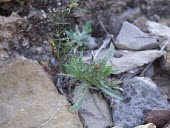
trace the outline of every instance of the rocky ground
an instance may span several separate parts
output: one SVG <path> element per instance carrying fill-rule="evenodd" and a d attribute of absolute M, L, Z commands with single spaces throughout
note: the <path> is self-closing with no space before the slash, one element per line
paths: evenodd
<path fill-rule="evenodd" d="M 75 8 L 63 21 L 69 24 L 63 24 L 59 27 L 74 27 L 77 23 L 81 28 L 89 19 L 92 24 L 92 39 L 97 41 L 95 51 L 106 40 L 108 35 L 112 34 L 112 42 L 116 49 L 114 55 L 110 60 L 115 68 L 119 70 L 118 75 L 112 75 L 113 79 L 117 78 L 123 80 L 123 83 L 119 86 L 119 90 L 125 98 L 122 102 L 110 97 L 104 93 L 95 89 L 88 93 L 85 102 L 77 114 L 69 112 L 70 104 L 76 99 L 82 95 L 79 93 L 70 98 L 69 85 L 73 85 L 76 83 L 71 83 L 66 79 L 62 81 L 57 81 L 57 75 L 60 71 L 58 66 L 58 62 L 55 58 L 50 43 L 50 39 L 55 39 L 52 33 L 55 33 L 57 25 L 55 24 L 61 16 L 62 12 L 70 6 L 71 0 L 64 1 L 60 0 L 32 0 L 28 1 L 22 0 L 0 0 L 0 127 L 5 128 L 30 128 L 34 127 L 39 128 L 108 128 L 168 128 L 170 119 L 170 82 L 169 78 L 170 70 L 170 7 L 170 0 L 89 0 L 83 0 L 78 2 L 78 7 L 89 11 L 87 12 Z M 107 48 L 98 53 L 97 59 L 101 59 L 108 51 Z M 87 55 L 83 58 L 85 62 L 91 57 Z M 90 45 L 88 49 L 93 49 Z"/>

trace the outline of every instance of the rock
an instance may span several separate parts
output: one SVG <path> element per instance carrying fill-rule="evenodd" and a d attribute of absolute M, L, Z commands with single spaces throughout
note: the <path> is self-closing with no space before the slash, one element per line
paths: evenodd
<path fill-rule="evenodd" d="M 43 47 L 36 47 L 36 50 L 38 54 L 42 54 L 44 50 Z"/>
<path fill-rule="evenodd" d="M 0 60 L 7 60 L 5 59 L 9 58 L 9 52 L 7 50 L 3 49 L 4 50 L 0 50 Z"/>
<path fill-rule="evenodd" d="M 121 73 L 129 71 L 136 68 L 145 65 L 143 64 L 148 64 L 148 63 L 153 61 L 158 58 L 166 54 L 167 53 L 163 51 L 153 50 L 137 51 L 124 51 L 120 50 L 119 52 L 119 50 L 117 51 L 116 49 L 115 53 L 117 52 L 123 55 L 122 56 L 122 57 L 118 58 L 116 57 L 112 57 L 110 60 L 112 63 L 109 62 L 108 65 L 113 65 L 113 68 L 119 70 L 118 73 Z M 96 60 L 101 59 L 107 54 L 108 50 L 104 50 L 100 52 L 97 57 Z M 86 61 L 91 58 L 86 56 L 82 59 L 85 61 Z"/>
<path fill-rule="evenodd" d="M 123 12 L 119 17 L 119 19 L 122 21 L 121 25 L 123 22 L 124 21 L 132 21 L 141 15 L 141 9 L 138 7 L 134 7 L 136 8 L 131 8 Z"/>
<path fill-rule="evenodd" d="M 124 55 L 120 52 L 118 51 L 113 53 L 115 54 L 113 56 L 116 58 L 120 58 Z"/>
<path fill-rule="evenodd" d="M 169 122 L 162 128 L 170 128 L 170 122 Z"/>
<path fill-rule="evenodd" d="M 133 128 L 156 128 L 156 127 L 153 123 L 149 123 L 145 125 L 141 125 Z"/>
<path fill-rule="evenodd" d="M 89 128 L 104 128 L 110 126 L 111 126 L 112 119 L 111 118 L 111 114 L 108 103 L 106 101 L 101 94 L 95 93 L 91 93 L 89 92 L 86 96 L 86 98 L 79 112 L 80 115 L 86 127 L 87 126 Z M 81 95 L 83 93 L 76 93 L 74 96 L 74 97 L 75 103 Z"/>
<path fill-rule="evenodd" d="M 147 77 L 151 78 L 156 74 L 155 71 L 154 65 L 152 64 L 146 71 L 144 74 L 145 77 Z"/>
<path fill-rule="evenodd" d="M 33 10 L 35 11 L 30 11 L 29 15 L 28 16 L 29 19 L 33 18 L 36 19 L 36 18 L 39 19 L 43 20 L 43 19 L 47 18 L 47 15 L 44 10 L 35 10 L 37 11 Z"/>
<path fill-rule="evenodd" d="M 38 62 L 42 61 L 46 61 L 48 62 L 53 55 L 52 54 L 52 49 L 48 39 L 51 32 L 53 31 L 50 29 L 55 27 L 50 25 L 52 25 L 52 24 L 48 22 L 44 15 L 45 15 L 45 11 L 41 10 L 38 10 L 35 8 L 30 10 L 35 10 L 30 12 L 29 16 L 24 15 L 24 17 L 21 17 L 15 13 L 12 13 L 9 17 L 1 16 L 0 17 L 0 67 L 2 67 L 2 65 L 5 65 L 7 61 L 10 61 L 10 59 L 15 58 L 15 53 L 19 54 L 21 56 L 32 59 L 33 60 L 37 60 Z M 10 7 L 12 8 L 17 7 L 12 3 L 14 2 L 10 2 L 8 3 L 10 4 L 5 6 Z M 30 1 L 24 1 L 26 2 L 22 1 L 16 1 L 22 3 L 22 2 L 29 6 L 31 3 L 29 4 Z M 22 7 L 23 9 L 24 5 L 22 6 L 21 4 L 21 9 Z M 18 2 L 17 6 L 19 6 L 20 5 Z M 43 43 L 43 42 L 47 42 L 48 43 Z"/>
<path fill-rule="evenodd" d="M 146 123 L 153 123 L 158 127 L 162 127 L 167 124 L 170 120 L 170 111 L 168 110 L 155 110 L 148 112 L 146 115 L 145 119 Z"/>
<path fill-rule="evenodd" d="M 52 128 L 56 127 L 63 128 L 83 128 L 83 127 L 76 113 L 71 113 L 67 110 L 71 107 L 70 106 L 65 97 L 59 94 L 55 86 L 52 82 L 49 76 L 44 71 L 38 63 L 34 61 L 28 60 L 24 58 L 19 58 L 21 59 L 14 60 L 9 64 L 4 67 L 5 68 L 0 69 L 0 127 L 3 128 L 43 128 Z"/>
<path fill-rule="evenodd" d="M 144 119 L 143 121 L 146 112 L 157 109 L 166 110 L 170 109 L 168 105 L 168 104 L 167 100 L 164 99 L 156 85 L 150 78 L 142 77 L 136 77 L 134 78 L 125 80 L 122 87 L 125 93 L 124 95 L 125 99 L 124 101 L 118 101 L 114 99 L 113 98 L 114 105 L 112 106 L 113 114 L 114 125 L 118 126 L 122 126 L 124 128 L 131 128 L 135 126 L 137 126 L 144 123 Z"/>
<path fill-rule="evenodd" d="M 137 17 L 139 18 L 135 19 L 134 24 L 136 26 L 144 32 L 147 32 L 148 30 L 146 24 L 146 22 L 149 20 L 144 16 L 140 16 L 142 17 Z"/>
<path fill-rule="evenodd" d="M 150 37 L 134 25 L 130 23 L 125 21 L 123 24 L 119 34 L 117 37 L 116 41 L 115 42 L 116 47 L 120 48 L 118 49 L 133 50 L 143 50 L 156 48 L 158 47 L 158 43 L 157 43 L 156 39 Z"/>
<path fill-rule="evenodd" d="M 29 40 L 25 38 L 23 38 L 22 45 L 23 47 L 27 47 L 28 49 L 29 45 Z"/>
<path fill-rule="evenodd" d="M 111 15 L 106 18 L 108 19 L 104 19 L 107 21 L 109 22 L 106 22 L 105 26 L 108 26 L 107 29 L 108 30 L 116 36 L 118 35 L 122 25 L 124 21 L 132 21 L 137 17 L 141 15 L 141 11 L 139 7 L 135 7 L 137 8 L 130 8 L 127 10 L 123 12 L 122 13 L 122 14 L 118 16 L 113 14 L 112 12 Z M 106 16 L 105 14 L 104 17 Z"/>
<path fill-rule="evenodd" d="M 114 128 L 124 128 L 119 126 L 113 126 L 115 127 L 111 127 Z"/>
<path fill-rule="evenodd" d="M 148 28 L 149 32 L 150 32 L 155 35 L 160 36 L 167 38 L 170 38 L 170 27 L 169 27 L 165 25 L 160 24 L 156 22 L 151 21 L 147 21 L 146 24 Z"/>
<path fill-rule="evenodd" d="M 94 49 L 98 46 L 96 42 L 95 43 L 95 38 L 93 37 L 89 37 L 87 38 L 87 42 L 89 42 L 89 44 L 87 46 L 88 49 Z"/>
<path fill-rule="evenodd" d="M 6 60 L 10 57 L 10 46 L 14 44 L 13 43 L 14 41 L 17 45 L 19 42 L 18 38 L 18 33 L 15 31 L 18 29 L 17 24 L 21 23 L 22 21 L 22 20 L 17 14 L 13 13 L 11 13 L 13 14 L 9 17 L 0 16 L 0 68 Z"/>
<path fill-rule="evenodd" d="M 121 27 L 121 24 L 126 20 L 131 21 L 133 20 L 141 14 L 140 8 L 136 6 L 132 8 L 133 7 L 129 7 L 129 3 L 133 2 L 130 0 L 122 0 L 124 1 L 116 0 L 95 0 L 97 1 L 88 2 L 90 1 L 85 1 L 80 3 L 80 6 L 82 6 L 87 10 L 92 10 L 92 14 L 87 14 L 86 12 L 79 10 L 74 10 L 73 12 L 75 17 L 79 18 L 78 24 L 82 26 L 87 20 L 88 19 L 92 19 L 90 20 L 91 22 L 93 27 L 93 31 L 92 35 L 93 35 L 96 37 L 102 37 L 106 34 L 98 21 L 99 20 L 103 23 L 105 27 L 108 32 L 113 34 L 113 35 L 117 36 Z M 93 16 L 96 15 L 96 17 Z M 138 8 L 135 8 L 136 7 Z"/>

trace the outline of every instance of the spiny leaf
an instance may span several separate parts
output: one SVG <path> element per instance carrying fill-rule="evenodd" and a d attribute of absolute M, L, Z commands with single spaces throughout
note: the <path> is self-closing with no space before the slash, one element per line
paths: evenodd
<path fill-rule="evenodd" d="M 83 29 L 83 33 L 88 34 L 92 32 L 91 24 L 89 20 L 87 23 L 86 21 L 86 24 Z"/>
<path fill-rule="evenodd" d="M 79 92 L 84 88 L 85 88 L 87 84 L 86 83 L 82 83 L 81 85 L 76 87 L 73 92 L 74 93 Z"/>
<path fill-rule="evenodd" d="M 82 105 L 85 99 L 85 97 L 87 93 L 89 90 L 89 86 L 87 86 L 84 92 L 80 98 L 77 103 L 76 103 L 70 108 L 70 112 L 76 112 Z"/>
<path fill-rule="evenodd" d="M 68 36 L 70 36 L 70 32 L 66 30 L 67 31 L 65 31 Z"/>
<path fill-rule="evenodd" d="M 109 76 L 112 72 L 112 67 L 111 66 L 107 66 L 107 68 L 105 65 L 105 67 L 101 74 L 102 74 L 103 77 L 105 77 Z"/>
<path fill-rule="evenodd" d="M 119 74 L 119 70 L 112 70 L 112 74 Z"/>
<path fill-rule="evenodd" d="M 75 26 L 75 30 L 73 32 L 72 28 L 70 31 L 65 31 L 67 35 L 70 39 L 71 44 L 72 43 L 76 43 L 79 47 L 85 46 L 89 44 L 89 42 L 88 38 L 90 37 L 90 33 L 92 30 L 90 22 L 87 22 L 85 26 L 83 28 L 82 33 L 80 30 L 78 25 Z"/>
<path fill-rule="evenodd" d="M 115 86 L 122 83 L 122 81 L 118 80 L 112 81 L 110 82 L 105 80 L 103 81 L 104 85 L 111 86 Z"/>
<path fill-rule="evenodd" d="M 107 63 L 112 56 L 113 58 L 114 48 L 113 44 L 111 44 L 108 52 L 104 58 L 102 60 L 103 63 L 107 64 Z"/>
<path fill-rule="evenodd" d="M 111 96 L 120 100 L 123 100 L 123 98 L 121 94 L 115 90 L 109 88 L 104 85 L 101 85 L 104 84 L 102 81 L 101 83 L 103 84 L 99 85 L 98 86 L 99 88 L 107 94 Z"/>

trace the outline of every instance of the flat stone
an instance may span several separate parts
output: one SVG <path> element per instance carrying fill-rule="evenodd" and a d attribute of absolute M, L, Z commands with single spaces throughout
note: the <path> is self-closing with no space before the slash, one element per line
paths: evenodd
<path fill-rule="evenodd" d="M 0 69 L 0 127 L 3 128 L 69 128 L 83 128 L 83 127 L 76 113 L 70 113 L 69 111 L 70 105 L 67 101 L 65 97 L 59 94 L 55 86 L 48 75 L 41 67 L 38 62 L 30 60 L 24 58 L 20 58 L 12 61 L 11 63 Z"/>
<path fill-rule="evenodd" d="M 118 126 L 122 126 L 124 128 L 132 128 L 135 126 L 136 126 L 140 125 L 144 123 L 144 117 L 147 112 L 151 110 L 169 110 L 170 108 L 168 104 L 167 100 L 164 99 L 155 83 L 149 78 L 143 77 L 136 77 L 134 78 L 125 80 L 122 87 L 125 93 L 124 96 L 125 97 L 124 101 L 118 101 L 114 99 L 113 98 L 114 105 L 112 106 L 113 114 L 114 125 Z"/>
<path fill-rule="evenodd" d="M 160 36 L 167 38 L 170 38 L 170 27 L 167 26 L 153 21 L 147 21 L 146 24 L 148 28 L 149 32 L 150 32 L 155 35 Z"/>
<path fill-rule="evenodd" d="M 134 25 L 126 21 L 123 24 L 119 34 L 117 37 L 116 41 L 115 42 L 116 47 L 120 48 L 118 49 L 133 50 L 146 50 L 146 49 L 148 50 L 153 49 L 158 47 L 158 43 L 155 38 L 150 37 Z"/>
<path fill-rule="evenodd" d="M 111 112 L 109 108 L 109 106 L 107 102 L 103 97 L 101 94 L 95 93 L 89 93 L 91 92 L 87 93 L 86 98 L 79 112 L 80 115 L 86 127 L 87 126 L 89 128 L 105 128 L 111 126 L 112 123 Z M 78 99 L 83 94 L 81 93 L 77 93 L 74 95 L 75 103 Z"/>
<path fill-rule="evenodd" d="M 122 54 L 122 57 L 118 58 L 117 57 L 113 57 L 110 59 L 111 63 L 109 61 L 108 66 L 114 65 L 113 66 L 113 68 L 119 70 L 118 72 L 121 73 L 129 71 L 138 67 L 140 67 L 144 65 L 145 64 L 147 64 L 162 56 L 166 54 L 166 52 L 157 50 L 153 50 L 137 51 L 127 51 L 119 50 L 115 50 L 115 52 L 118 52 Z M 101 59 L 107 54 L 108 50 L 104 50 L 100 52 L 97 57 L 96 60 Z M 82 59 L 85 61 L 86 61 L 91 58 L 86 56 Z"/>

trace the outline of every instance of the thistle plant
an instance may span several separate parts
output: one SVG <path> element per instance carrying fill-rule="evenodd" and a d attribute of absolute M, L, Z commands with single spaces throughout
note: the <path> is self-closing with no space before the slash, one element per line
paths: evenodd
<path fill-rule="evenodd" d="M 78 1 L 80 0 L 72 0 L 72 1 L 69 7 L 62 13 L 61 14 L 55 24 L 56 24 L 56 32 L 51 35 L 55 38 L 50 42 L 54 54 L 62 69 L 63 76 L 65 73 L 69 76 L 72 76 L 74 79 L 81 80 L 82 84 L 76 87 L 74 91 L 74 92 L 83 91 L 83 93 L 80 98 L 70 109 L 71 112 L 76 112 L 82 105 L 88 92 L 93 86 L 97 87 L 107 94 L 111 96 L 121 100 L 123 99 L 121 95 L 118 91 L 112 89 L 111 87 L 115 86 L 120 83 L 122 82 L 120 81 L 114 81 L 110 82 L 106 80 L 107 77 L 117 72 L 117 70 L 113 70 L 111 66 L 106 65 L 109 60 L 113 55 L 113 51 L 114 51 L 113 45 L 111 45 L 111 46 L 108 53 L 103 59 L 95 61 L 93 61 L 89 64 L 88 64 L 83 61 L 83 55 L 79 56 L 73 55 L 72 56 L 72 50 L 77 51 L 77 49 L 83 48 L 89 44 L 89 40 L 90 34 L 92 30 L 90 22 L 87 22 L 81 31 L 77 24 L 74 30 L 70 29 L 70 31 L 67 31 L 68 27 L 70 28 L 70 24 L 66 24 L 65 17 L 70 13 L 73 8 L 76 8 L 85 11 L 87 11 L 79 8 L 78 7 Z M 67 61 L 70 57 L 71 54 L 72 57 L 69 62 Z M 62 77 L 58 77 L 59 80 Z"/>
<path fill-rule="evenodd" d="M 89 44 L 88 38 L 92 35 L 89 34 L 92 32 L 91 24 L 88 20 L 88 23 L 87 21 L 84 27 L 83 26 L 82 33 L 80 30 L 77 24 L 75 27 L 75 31 L 74 32 L 71 28 L 70 31 L 65 31 L 70 40 L 70 42 L 74 47 L 75 45 L 76 49 L 79 47 L 83 47 Z"/>
<path fill-rule="evenodd" d="M 93 86 L 97 87 L 107 94 L 120 100 L 124 99 L 123 98 L 119 92 L 110 88 L 109 86 L 113 87 L 114 86 L 121 83 L 121 81 L 116 81 L 110 82 L 106 80 L 106 77 L 110 76 L 110 74 L 113 74 L 117 72 L 117 70 L 113 70 L 112 67 L 113 66 L 108 66 L 106 65 L 109 60 L 113 55 L 113 51 L 114 51 L 113 45 L 112 44 L 109 50 L 109 51 L 103 59 L 91 62 L 90 64 L 87 64 L 83 62 L 82 56 L 73 56 L 70 61 L 66 64 L 65 65 L 66 71 L 68 75 L 73 77 L 74 78 L 82 81 L 82 84 L 79 86 L 75 88 L 74 92 L 76 92 L 84 90 L 84 91 L 81 97 L 80 98 L 70 109 L 71 112 L 76 112 L 82 105 L 84 100 L 87 93 L 90 89 Z"/>

